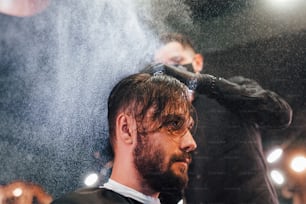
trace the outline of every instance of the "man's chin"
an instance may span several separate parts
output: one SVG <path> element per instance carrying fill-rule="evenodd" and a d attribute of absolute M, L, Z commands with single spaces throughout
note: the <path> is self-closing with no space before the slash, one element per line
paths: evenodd
<path fill-rule="evenodd" d="M 175 192 L 179 192 L 183 190 L 187 186 L 188 178 L 187 169 L 185 174 L 185 168 L 180 165 L 173 165 L 168 171 L 163 174 L 158 178 L 154 179 L 150 178 L 151 182 L 149 183 L 153 184 L 152 187 L 154 186 L 156 190 L 170 193 Z"/>
<path fill-rule="evenodd" d="M 174 170 L 175 174 L 180 175 L 184 175 L 188 176 L 188 164 L 185 162 L 176 162 L 172 164 L 173 172 Z"/>
<path fill-rule="evenodd" d="M 188 182 L 188 164 L 187 164 L 184 162 L 176 162 L 172 164 L 171 172 L 172 170 L 173 177 L 176 177 L 176 179 L 180 185 L 182 189 L 186 187 Z"/>

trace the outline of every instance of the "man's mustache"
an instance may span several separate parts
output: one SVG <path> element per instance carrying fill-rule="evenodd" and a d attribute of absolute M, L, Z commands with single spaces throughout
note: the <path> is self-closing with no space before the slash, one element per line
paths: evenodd
<path fill-rule="evenodd" d="M 191 163 L 192 159 L 191 154 L 186 152 L 185 153 L 174 155 L 170 158 L 170 162 L 171 164 L 177 162 L 185 162 L 189 165 Z"/>

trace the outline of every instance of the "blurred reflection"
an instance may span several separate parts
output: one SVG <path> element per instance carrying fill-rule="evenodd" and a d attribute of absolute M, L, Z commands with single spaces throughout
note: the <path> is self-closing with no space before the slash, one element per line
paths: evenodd
<path fill-rule="evenodd" d="M 49 0 L 21 0 L 23 1 L 17 0 L 0 0 L 0 13 L 3 13 L 9 15 L 22 17 L 35 15 L 36 14 L 44 10 L 49 4 Z"/>
<path fill-rule="evenodd" d="M 95 160 L 97 166 L 99 170 L 99 173 L 96 175 L 98 176 L 97 181 L 92 184 L 101 184 L 106 183 L 110 175 L 111 170 L 113 166 L 113 162 L 114 161 L 110 160 L 106 162 L 105 161 L 104 156 L 105 158 L 105 153 L 101 153 L 100 151 L 94 151 L 93 154 L 93 156 Z M 86 184 L 86 180 L 85 182 L 86 186 L 93 186 L 90 184 L 91 185 Z"/>
<path fill-rule="evenodd" d="M 302 187 L 300 187 L 296 186 L 292 188 L 286 187 L 285 186 L 282 190 L 282 195 L 287 198 L 291 198 L 292 200 L 292 204 L 305 204 L 306 200 L 306 190 L 305 185 Z"/>
<path fill-rule="evenodd" d="M 282 153 L 277 159 L 269 163 L 271 170 L 271 177 L 274 182 L 277 186 L 280 191 L 280 196 L 281 196 L 289 201 L 293 204 L 306 204 L 306 150 L 305 146 L 306 146 L 305 136 L 306 130 L 301 131 L 299 134 L 295 133 L 290 140 L 285 141 L 279 148 L 272 150 L 266 159 L 272 158 L 272 155 L 276 155 L 280 150 L 281 148 Z M 298 128 L 301 129 L 301 126 Z"/>
<path fill-rule="evenodd" d="M 46 193 L 42 187 L 36 184 L 28 182 L 22 181 L 15 181 L 6 185 L 0 186 L 0 204 L 47 204 L 51 203 L 52 199 L 52 197 L 47 193 Z"/>
<path fill-rule="evenodd" d="M 306 203 L 306 172 L 305 167 L 306 163 L 305 159 L 306 153 L 306 149 L 302 148 L 295 147 L 294 149 L 288 149 L 284 158 L 282 162 L 282 166 L 286 174 L 286 183 L 282 188 L 282 195 L 286 198 L 291 198 L 292 200 L 292 204 L 302 204 Z"/>

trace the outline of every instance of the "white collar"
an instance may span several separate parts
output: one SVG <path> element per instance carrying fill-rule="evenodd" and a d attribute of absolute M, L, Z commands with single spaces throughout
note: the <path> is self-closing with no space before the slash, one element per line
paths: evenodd
<path fill-rule="evenodd" d="M 140 192 L 128 187 L 117 182 L 111 179 L 109 179 L 108 182 L 103 185 L 102 188 L 108 189 L 118 193 L 124 196 L 132 198 L 142 203 L 147 204 L 160 204 L 160 200 L 157 198 L 153 198 L 155 197 L 148 196 Z"/>

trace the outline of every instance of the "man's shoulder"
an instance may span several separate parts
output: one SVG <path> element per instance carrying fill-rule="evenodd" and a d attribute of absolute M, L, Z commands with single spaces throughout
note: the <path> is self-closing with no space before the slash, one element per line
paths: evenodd
<path fill-rule="evenodd" d="M 123 196 L 113 191 L 103 188 L 84 188 L 71 193 L 69 193 L 58 199 L 54 200 L 51 204 L 96 204 L 122 204 L 129 203 L 134 204 L 138 204 L 140 203 L 131 199 Z"/>

